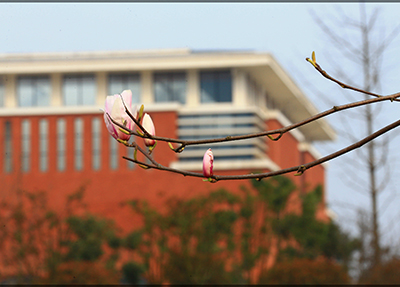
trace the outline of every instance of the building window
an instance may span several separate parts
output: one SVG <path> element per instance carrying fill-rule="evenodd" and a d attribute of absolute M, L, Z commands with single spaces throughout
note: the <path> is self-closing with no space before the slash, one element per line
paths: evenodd
<path fill-rule="evenodd" d="M 47 119 L 41 119 L 39 122 L 39 167 L 40 171 L 44 172 L 48 170 L 48 128 L 49 124 Z"/>
<path fill-rule="evenodd" d="M 155 102 L 179 102 L 184 104 L 186 100 L 186 74 L 182 72 L 176 72 L 172 73 L 154 73 L 154 90 Z"/>
<path fill-rule="evenodd" d="M 132 92 L 132 103 L 139 103 L 140 101 L 140 92 L 141 94 L 140 85 L 140 76 L 137 74 L 110 74 L 108 77 L 108 94 L 111 95 L 118 94 L 120 93 L 124 90 L 131 90 Z"/>
<path fill-rule="evenodd" d="M 22 131 L 21 138 L 22 142 L 21 149 L 21 158 L 22 162 L 21 163 L 22 171 L 27 173 L 30 169 L 30 153 L 31 133 L 31 124 L 30 120 L 23 120 L 21 124 L 21 133 Z"/>
<path fill-rule="evenodd" d="M 116 170 L 118 167 L 118 143 L 114 138 L 110 136 L 109 138 L 110 142 L 110 155 L 109 153 L 110 159 L 110 168 L 114 170 Z"/>
<path fill-rule="evenodd" d="M 69 106 L 74 106 L 95 105 L 96 101 L 96 90 L 95 75 L 65 75 L 63 83 L 63 101 L 64 105 Z"/>
<path fill-rule="evenodd" d="M 92 143 L 92 168 L 95 170 L 99 170 L 101 165 L 101 122 L 99 118 L 93 118 L 92 121 L 92 139 L 91 137 Z"/>
<path fill-rule="evenodd" d="M 12 171 L 12 124 L 9 120 L 4 123 L 4 139 L 5 137 L 4 144 L 5 142 L 4 149 L 4 169 L 5 173 L 11 173 Z"/>
<path fill-rule="evenodd" d="M 83 168 L 83 120 L 80 118 L 75 118 L 74 123 L 74 138 L 75 140 L 74 144 L 75 148 L 75 169 L 78 170 L 82 170 Z"/>
<path fill-rule="evenodd" d="M 267 108 L 271 110 L 276 109 L 277 107 L 275 102 L 270 95 L 266 92 L 265 93 L 265 100 Z"/>
<path fill-rule="evenodd" d="M 4 105 L 4 93 L 5 89 L 4 88 L 4 84 L 3 79 L 0 78 L 0 107 L 3 107 Z"/>
<path fill-rule="evenodd" d="M 61 118 L 60 117 L 57 121 L 57 169 L 60 171 L 64 171 L 66 167 L 66 123 L 65 119 Z"/>
<path fill-rule="evenodd" d="M 51 91 L 50 78 L 47 76 L 20 76 L 17 80 L 17 89 L 18 105 L 21 107 L 28 107 L 49 106 L 50 104 Z"/>
<path fill-rule="evenodd" d="M 232 80 L 231 73 L 228 69 L 227 71 L 206 71 L 200 72 L 200 78 L 201 100 L 202 103 L 227 102 L 232 102 Z"/>
<path fill-rule="evenodd" d="M 247 89 L 248 99 L 251 105 L 256 105 L 258 98 L 258 87 L 255 81 L 249 76 L 247 76 Z"/>

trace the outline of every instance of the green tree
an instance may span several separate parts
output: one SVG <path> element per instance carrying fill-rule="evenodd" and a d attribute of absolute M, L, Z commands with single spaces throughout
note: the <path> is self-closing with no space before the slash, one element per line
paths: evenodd
<path fill-rule="evenodd" d="M 300 197 L 302 210 L 298 215 L 287 209 L 287 203 L 292 193 L 299 192 L 291 180 L 282 176 L 262 181 L 252 181 L 252 188 L 242 188 L 243 194 L 234 194 L 223 189 L 187 200 L 172 199 L 167 202 L 164 213 L 150 207 L 148 203 L 141 201 L 130 202 L 135 212 L 143 216 L 144 225 L 141 229 L 133 231 L 122 240 L 124 248 L 132 251 L 132 255 L 139 256 L 143 267 L 144 275 L 150 283 L 195 284 L 205 284 L 254 283 L 258 281 L 254 276 L 254 267 L 266 269 L 266 262 L 271 248 L 278 248 L 277 264 L 287 264 L 294 260 L 307 259 L 315 265 L 309 265 L 310 270 L 317 266 L 313 263 L 322 259 L 326 260 L 324 272 L 328 272 L 328 278 L 338 278 L 336 282 L 347 282 L 347 265 L 352 253 L 357 246 L 357 240 L 351 238 L 333 222 L 321 222 L 316 219 L 315 215 L 322 198 L 322 191 L 321 187 Z M 278 246 L 273 242 L 278 238 Z M 264 276 L 261 280 L 270 280 Z M 294 241 L 298 244 L 288 244 Z M 333 269 L 329 274 L 331 264 Z"/>

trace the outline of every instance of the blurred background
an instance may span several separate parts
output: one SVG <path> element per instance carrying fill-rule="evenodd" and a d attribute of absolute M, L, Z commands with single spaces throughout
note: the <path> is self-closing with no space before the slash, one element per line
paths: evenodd
<path fill-rule="evenodd" d="M 274 283 L 398 283 L 395 273 L 399 266 L 399 214 L 397 129 L 368 145 L 305 173 L 302 177 L 279 177 L 269 180 L 210 184 L 155 170 L 143 170 L 122 159 L 122 155 L 133 156 L 133 151 L 117 143 L 106 131 L 99 108 L 103 108 L 105 96 L 132 89 L 134 104 L 143 103 L 155 122 L 157 135 L 197 139 L 240 134 L 281 127 L 332 107 L 366 98 L 363 94 L 344 90 L 321 76 L 305 59 L 315 50 L 318 62 L 329 74 L 346 83 L 384 95 L 398 92 L 396 82 L 399 71 L 399 4 L 319 3 L 220 3 L 147 3 L 112 4 L 70 3 L 0 3 L 0 116 L 1 154 L 0 193 L 1 198 L 0 279 L 3 283 Z M 344 147 L 396 120 L 395 103 L 383 102 L 366 107 L 337 113 L 274 142 L 268 140 L 250 141 L 218 147 L 214 146 L 216 174 L 234 174 L 272 170 L 301 164 Z M 153 156 L 160 164 L 200 172 L 202 155 L 208 147 L 191 148 L 176 156 L 165 145 L 160 142 Z"/>

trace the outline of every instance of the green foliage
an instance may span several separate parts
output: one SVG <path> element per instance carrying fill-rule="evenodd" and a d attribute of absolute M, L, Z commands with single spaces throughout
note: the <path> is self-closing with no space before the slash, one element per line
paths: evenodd
<path fill-rule="evenodd" d="M 144 267 L 136 262 L 130 261 L 123 265 L 122 270 L 123 278 L 125 282 L 123 283 L 132 284 L 139 284 L 141 276 L 144 271 Z"/>
<path fill-rule="evenodd" d="M 348 234 L 342 232 L 338 225 L 333 222 L 324 223 L 316 219 L 315 215 L 318 205 L 322 198 L 322 191 L 321 187 L 317 187 L 314 191 L 308 193 L 302 197 L 302 214 L 298 215 L 294 214 L 289 214 L 280 219 L 273 220 L 273 228 L 275 232 L 284 238 L 288 239 L 293 236 L 302 248 L 294 252 L 289 246 L 287 250 L 282 250 L 279 259 L 280 260 L 297 257 L 314 259 L 321 255 L 340 261 L 347 267 L 349 261 L 353 252 L 357 249 L 358 243 L 357 239 L 351 239 Z"/>
<path fill-rule="evenodd" d="M 265 277 L 266 282 L 284 283 L 292 281 L 283 279 L 286 275 L 291 278 L 301 270 L 302 265 L 297 262 L 311 262 L 307 272 L 326 272 L 311 282 L 348 282 L 346 271 L 347 264 L 358 243 L 347 235 L 333 222 L 323 222 L 316 220 L 315 215 L 322 198 L 322 188 L 318 187 L 313 191 L 300 196 L 302 213 L 298 214 L 287 212 L 287 202 L 293 192 L 298 192 L 292 181 L 281 175 L 268 180 L 251 181 L 253 189 L 249 190 L 243 187 L 243 195 L 237 195 L 223 189 L 187 200 L 171 199 L 166 204 L 166 211 L 162 214 L 151 208 L 146 202 L 134 201 L 131 205 L 135 211 L 143 216 L 145 225 L 142 229 L 128 235 L 125 239 L 125 246 L 140 255 L 143 259 L 146 277 L 152 284 L 167 281 L 173 284 L 217 284 L 250 283 L 251 272 L 259 261 L 269 254 L 272 238 L 278 238 L 278 268 L 282 264 L 289 266 L 290 274 L 280 270 L 281 280 L 277 277 L 273 279 Z M 321 257 L 334 260 L 343 264 L 343 268 L 327 261 L 320 266 L 314 261 Z M 298 244 L 294 246 L 280 244 L 294 239 Z M 158 277 L 151 272 L 151 267 L 156 270 L 160 270 Z M 298 282 L 308 282 L 301 275 Z"/>
<path fill-rule="evenodd" d="M 282 211 L 283 211 L 286 206 L 287 201 L 291 193 L 295 191 L 296 187 L 292 181 L 288 178 L 283 176 L 277 176 L 268 180 L 260 181 L 252 180 L 252 185 L 257 191 L 260 199 L 266 202 L 270 210 L 277 214 Z"/>
<path fill-rule="evenodd" d="M 142 241 L 142 232 L 140 231 L 133 231 L 127 235 L 124 241 L 124 246 L 129 249 L 133 250 L 137 249 L 139 245 Z"/>
<path fill-rule="evenodd" d="M 125 246 L 138 252 L 142 256 L 146 270 L 150 267 L 150 262 L 154 258 L 154 254 L 149 250 L 150 246 L 157 246 L 160 253 L 157 262 L 163 270 L 164 278 L 174 284 L 183 283 L 221 283 L 230 281 L 226 281 L 230 273 L 225 270 L 225 263 L 235 245 L 233 240 L 235 223 L 240 216 L 231 208 L 240 201 L 240 197 L 221 189 L 204 196 L 185 200 L 172 199 L 168 201 L 166 213 L 162 214 L 150 208 L 148 204 L 143 202 L 132 204 L 133 209 L 144 217 L 144 225 L 142 229 L 128 235 L 125 239 Z M 148 278 L 153 284 L 156 279 Z"/>
<path fill-rule="evenodd" d="M 103 244 L 107 239 L 111 239 L 111 242 L 115 244 L 117 240 L 114 234 L 109 232 L 111 224 L 110 222 L 104 219 L 99 219 L 92 215 L 89 215 L 84 217 L 72 216 L 66 219 L 67 224 L 70 229 L 76 236 L 76 240 L 70 240 L 67 244 L 69 250 L 66 256 L 66 260 L 74 260 L 78 261 L 82 260 L 87 261 L 95 261 L 103 255 Z"/>
<path fill-rule="evenodd" d="M 318 269 L 315 260 L 322 257 L 341 263 L 345 268 L 358 243 L 346 234 L 333 222 L 326 223 L 316 220 L 315 215 L 322 196 L 322 187 L 301 196 L 301 214 L 294 214 L 287 210 L 288 199 L 296 190 L 294 184 L 285 177 L 278 176 L 268 180 L 251 181 L 251 189 L 242 188 L 243 193 L 237 194 L 222 189 L 186 200 L 174 199 L 168 200 L 162 213 L 147 203 L 139 200 L 128 202 L 133 210 L 143 217 L 143 226 L 132 231 L 122 238 L 117 235 L 117 230 L 111 221 L 89 214 L 83 216 L 74 214 L 73 204 L 79 204 L 83 197 L 83 190 L 73 194 L 67 199 L 67 216 L 63 217 L 46 207 L 42 195 L 25 194 L 31 205 L 30 210 L 21 201 L 10 208 L 1 202 L 2 209 L 8 212 L 10 218 L 5 218 L 0 211 L 0 222 L 4 228 L 0 230 L 0 247 L 4 248 L 6 240 L 12 240 L 2 264 L 19 266 L 19 273 L 35 276 L 44 270 L 50 275 L 41 283 L 116 283 L 119 275 L 116 269 L 121 260 L 119 254 L 122 249 L 132 255 L 132 260 L 125 263 L 120 271 L 127 283 L 138 284 L 142 275 L 151 283 L 192 284 L 221 284 L 250 283 L 255 266 L 265 268 L 271 246 L 278 249 L 278 262 L 275 271 L 275 277 L 264 272 L 264 279 L 270 282 L 285 283 L 304 266 L 297 262 L 311 262 L 307 272 L 325 272 L 330 279 L 344 275 L 334 264 L 331 273 L 325 265 Z M 35 258 L 40 263 L 34 273 L 30 268 L 28 258 Z M 328 282 L 320 278 L 314 282 Z M 298 282 L 303 282 L 299 274 Z M 295 241 L 296 245 L 286 244 Z M 107 243 L 110 248 L 105 250 Z"/>

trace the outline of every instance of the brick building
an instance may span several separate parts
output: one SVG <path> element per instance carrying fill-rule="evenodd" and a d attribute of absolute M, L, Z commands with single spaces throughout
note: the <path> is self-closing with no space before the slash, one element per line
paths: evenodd
<path fill-rule="evenodd" d="M 146 112 L 151 113 L 158 136 L 186 139 L 198 139 L 243 134 L 279 128 L 306 118 L 316 113 L 316 109 L 272 56 L 268 53 L 212 51 L 193 51 L 186 49 L 173 50 L 20 54 L 0 54 L 0 196 L 10 196 L 18 188 L 30 191 L 47 190 L 50 202 L 55 207 L 63 206 L 66 195 L 85 185 L 85 197 L 92 212 L 115 219 L 123 229 L 134 227 L 129 208 L 121 208 L 120 203 L 133 198 L 145 199 L 161 207 L 163 200 L 169 196 L 188 197 L 222 187 L 236 191 L 244 181 L 219 182 L 215 184 L 204 183 L 198 178 L 191 178 L 156 170 L 144 170 L 121 158 L 122 154 L 132 156 L 134 151 L 118 143 L 108 134 L 100 108 L 104 107 L 105 96 L 132 89 L 134 105 L 144 103 Z M 164 165 L 187 170 L 200 171 L 204 152 L 211 146 L 215 157 L 214 168 L 216 174 L 244 174 L 255 170 L 270 171 L 289 167 L 312 161 L 320 156 L 313 146 L 314 141 L 328 141 L 334 139 L 335 133 L 326 121 L 322 119 L 285 134 L 278 142 L 272 142 L 267 137 L 214 145 L 189 147 L 179 154 L 172 152 L 166 144 L 160 142 L 154 152 L 155 159 Z M 325 182 L 325 166 L 321 165 L 306 171 L 305 175 L 292 178 L 303 191 Z M 320 212 L 321 217 L 327 216 L 323 207 Z"/>

